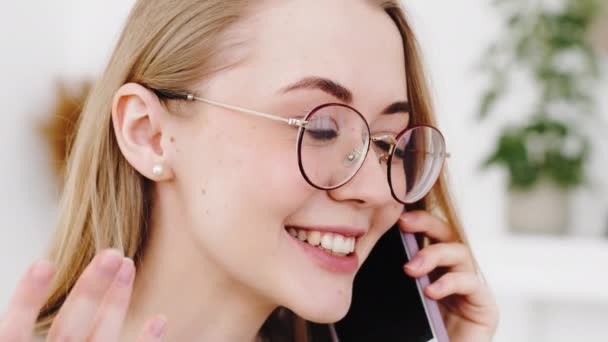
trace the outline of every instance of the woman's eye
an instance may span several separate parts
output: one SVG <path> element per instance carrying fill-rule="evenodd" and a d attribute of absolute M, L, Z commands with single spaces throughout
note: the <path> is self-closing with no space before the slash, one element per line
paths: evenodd
<path fill-rule="evenodd" d="M 314 139 L 321 140 L 329 140 L 337 138 L 338 134 L 337 130 L 325 129 L 326 130 L 320 129 L 307 129 L 307 135 Z"/>
<path fill-rule="evenodd" d="M 319 140 L 331 140 L 337 138 L 339 135 L 339 127 L 335 120 L 330 116 L 322 116 L 312 119 L 308 124 L 306 131 L 307 135 L 314 139 Z"/>
<path fill-rule="evenodd" d="M 404 160 L 408 151 L 403 149 L 404 148 L 396 148 L 393 153 L 393 159 Z"/>
<path fill-rule="evenodd" d="M 381 140 L 377 140 L 379 141 L 375 141 L 374 144 L 377 148 L 386 153 L 389 153 L 391 145 L 385 141 Z"/>

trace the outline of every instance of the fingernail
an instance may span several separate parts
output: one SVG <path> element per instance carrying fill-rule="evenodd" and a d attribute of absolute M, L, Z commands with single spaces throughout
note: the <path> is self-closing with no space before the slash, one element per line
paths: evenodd
<path fill-rule="evenodd" d="M 414 256 L 406 265 L 406 267 L 411 268 L 409 269 L 417 270 L 421 268 L 424 262 L 424 258 L 422 256 L 418 255 Z"/>
<path fill-rule="evenodd" d="M 165 318 L 161 316 L 156 318 L 151 325 L 149 331 L 153 337 L 160 339 L 163 335 L 164 335 L 167 322 Z"/>
<path fill-rule="evenodd" d="M 54 266 L 51 262 L 44 260 L 40 260 L 33 265 L 31 270 L 31 274 L 32 278 L 36 283 L 36 284 L 40 286 L 44 286 L 48 284 L 54 274 L 55 270 Z"/>
<path fill-rule="evenodd" d="M 103 274 L 111 276 L 114 276 L 121 266 L 123 257 L 121 252 L 117 250 L 112 249 L 104 251 L 100 257 L 99 265 L 98 270 Z"/>
<path fill-rule="evenodd" d="M 120 269 L 117 276 L 118 281 L 125 285 L 129 285 L 131 283 L 134 273 L 134 265 L 133 261 L 129 258 L 123 258 L 123 261 Z"/>

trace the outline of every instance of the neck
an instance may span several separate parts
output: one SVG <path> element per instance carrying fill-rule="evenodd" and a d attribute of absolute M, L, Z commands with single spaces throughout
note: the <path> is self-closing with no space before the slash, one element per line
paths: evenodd
<path fill-rule="evenodd" d="M 233 280 L 201 250 L 190 230 L 183 225 L 158 215 L 152 219 L 151 235 L 148 240 L 144 256 L 138 266 L 131 303 L 125 325 L 124 341 L 132 341 L 136 339 L 146 321 L 157 314 L 164 314 L 168 320 L 165 340 L 174 341 L 255 341 L 260 328 L 275 307 L 254 294 L 251 290 Z M 153 213 L 165 212 L 154 207 Z"/>

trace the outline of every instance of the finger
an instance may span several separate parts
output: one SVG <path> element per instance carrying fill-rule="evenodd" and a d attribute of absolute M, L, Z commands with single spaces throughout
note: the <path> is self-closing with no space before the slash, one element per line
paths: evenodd
<path fill-rule="evenodd" d="M 55 274 L 55 268 L 50 262 L 42 260 L 34 263 L 18 283 L 17 288 L 8 308 L 8 312 L 4 315 L 0 324 L 0 341 L 30 341 L 36 319 L 40 310 L 47 296 L 53 275 Z"/>
<path fill-rule="evenodd" d="M 122 328 L 128 309 L 131 296 L 133 283 L 135 272 L 135 268 L 132 260 L 128 258 L 124 258 L 114 281 L 110 288 L 106 294 L 100 309 L 97 315 L 94 329 L 90 341 L 98 342 L 115 341 L 119 341 Z"/>
<path fill-rule="evenodd" d="M 411 233 L 423 233 L 432 239 L 442 242 L 450 242 L 457 241 L 457 237 L 456 233 L 452 227 L 442 220 L 423 210 L 418 210 L 405 213 L 399 219 L 400 227 L 404 232 Z"/>
<path fill-rule="evenodd" d="M 481 281 L 477 274 L 472 272 L 451 272 L 446 274 L 432 284 L 424 289 L 425 294 L 432 299 L 439 300 L 452 295 L 459 295 L 466 296 L 468 301 L 474 305 L 483 307 L 488 304 L 488 299 L 490 298 L 488 290 Z"/>
<path fill-rule="evenodd" d="M 404 267 L 405 271 L 411 276 L 416 277 L 420 277 L 428 274 L 439 267 L 449 267 L 449 271 L 454 272 L 474 272 L 475 268 L 472 256 L 468 248 L 463 243 L 438 243 L 440 244 L 431 245 L 419 251 Z"/>
<path fill-rule="evenodd" d="M 105 250 L 93 259 L 93 260 L 86 268 L 75 285 L 74 288 L 60 311 L 48 334 L 48 340 L 53 341 L 83 341 L 90 335 L 98 308 L 115 277 L 122 263 L 122 252 L 115 250 Z"/>
<path fill-rule="evenodd" d="M 166 323 L 167 321 L 165 317 L 161 315 L 159 315 L 150 320 L 145 324 L 144 328 L 137 341 L 138 342 L 152 342 L 161 341 L 164 336 L 166 332 Z"/>

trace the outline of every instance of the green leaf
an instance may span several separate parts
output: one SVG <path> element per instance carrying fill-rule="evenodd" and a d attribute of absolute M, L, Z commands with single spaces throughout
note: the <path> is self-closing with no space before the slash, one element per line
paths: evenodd
<path fill-rule="evenodd" d="M 496 8 L 504 13 L 504 26 L 506 34 L 493 42 L 484 55 L 481 71 L 489 76 L 490 82 L 480 98 L 479 119 L 488 117 L 505 92 L 506 85 L 513 86 L 511 70 L 522 71 L 532 77 L 538 95 L 532 102 L 529 119 L 519 126 L 505 128 L 501 133 L 494 149 L 482 163 L 482 167 L 499 166 L 509 171 L 509 187 L 523 189 L 531 187 L 543 176 L 566 188 L 578 186 L 585 182 L 585 167 L 588 162 L 589 144 L 586 137 L 577 133 L 577 115 L 595 112 L 594 90 L 601 71 L 598 54 L 589 43 L 588 38 L 594 20 L 600 11 L 601 0 L 566 0 L 565 9 L 557 13 L 544 11 L 542 6 L 531 6 L 526 0 L 492 0 Z M 566 143 L 574 138 L 585 141 L 585 148 L 574 156 L 570 150 L 566 156 L 562 150 Z M 563 121 L 551 119 L 552 114 L 564 114 L 555 112 L 556 108 L 562 108 L 564 103 L 570 112 L 570 119 Z M 582 64 L 571 67 L 561 62 L 564 55 L 582 60 Z M 528 146 L 527 144 L 538 140 L 543 146 Z M 534 158 L 529 157 L 528 147 L 534 147 Z M 507 69 L 504 62 L 509 61 Z"/>

